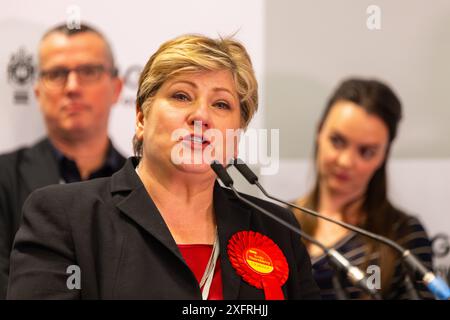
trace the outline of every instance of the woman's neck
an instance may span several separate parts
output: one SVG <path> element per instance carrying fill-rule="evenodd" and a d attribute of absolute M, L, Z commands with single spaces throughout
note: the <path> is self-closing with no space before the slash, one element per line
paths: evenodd
<path fill-rule="evenodd" d="M 333 192 L 322 185 L 319 187 L 319 197 L 318 210 L 321 214 L 338 221 L 343 221 L 354 225 L 358 225 L 365 218 L 362 210 L 362 205 L 364 198 L 356 194 L 340 194 Z M 349 234 L 349 230 L 338 225 L 318 218 L 317 224 L 313 232 L 314 238 L 326 246 L 333 247 Z M 311 257 L 316 257 L 322 255 L 322 249 L 321 249 L 308 242 L 307 247 Z"/>
<path fill-rule="evenodd" d="M 160 168 L 154 168 L 146 163 L 144 159 L 142 159 L 137 171 L 146 189 L 162 216 L 174 238 L 178 244 L 202 243 L 212 244 L 214 242 L 216 226 L 213 204 L 213 199 L 214 179 L 208 178 L 195 177 L 194 174 L 178 173 L 170 173 Z"/>
<path fill-rule="evenodd" d="M 359 224 L 363 216 L 362 205 L 364 201 L 364 192 L 344 193 L 337 193 L 323 185 L 321 185 L 319 191 L 320 193 L 318 207 L 319 212 L 332 218 L 340 221 L 344 221 L 353 224 Z"/>

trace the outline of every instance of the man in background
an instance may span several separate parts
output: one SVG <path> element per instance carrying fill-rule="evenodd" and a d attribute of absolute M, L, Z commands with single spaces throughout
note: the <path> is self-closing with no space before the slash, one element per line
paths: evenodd
<path fill-rule="evenodd" d="M 45 33 L 39 44 L 39 77 L 34 89 L 35 94 L 45 121 L 47 136 L 31 147 L 23 148 L 0 156 L 0 299 L 5 299 L 9 272 L 9 258 L 15 234 L 20 226 L 22 205 L 30 193 L 36 189 L 52 184 L 67 183 L 109 176 L 122 167 L 126 159 L 113 147 L 108 135 L 108 124 L 111 107 L 117 102 L 123 84 L 118 77 L 111 48 L 106 39 L 100 32 L 86 25 L 82 25 L 77 29 L 70 29 L 65 25 L 59 25 Z"/>

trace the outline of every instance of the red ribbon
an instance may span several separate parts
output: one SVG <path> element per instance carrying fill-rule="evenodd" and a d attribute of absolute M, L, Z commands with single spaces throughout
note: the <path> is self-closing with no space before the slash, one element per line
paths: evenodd
<path fill-rule="evenodd" d="M 284 295 L 281 286 L 287 281 L 289 273 L 288 265 L 285 257 L 280 248 L 268 237 L 257 232 L 249 231 L 242 231 L 233 235 L 229 241 L 227 247 L 230 260 L 233 267 L 240 276 L 249 284 L 259 289 L 263 289 L 266 300 L 284 300 Z"/>

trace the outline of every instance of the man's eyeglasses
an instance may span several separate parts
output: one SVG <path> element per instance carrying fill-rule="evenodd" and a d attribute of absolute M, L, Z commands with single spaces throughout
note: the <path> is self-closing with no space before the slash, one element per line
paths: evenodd
<path fill-rule="evenodd" d="M 52 69 L 46 70 L 42 70 L 40 73 L 40 78 L 44 85 L 52 89 L 59 89 L 65 86 L 70 72 L 74 71 L 76 74 L 80 83 L 83 84 L 90 84 L 95 82 L 99 80 L 106 71 L 113 77 L 117 76 L 117 69 L 113 68 L 109 69 L 102 65 L 87 64 L 85 65 L 81 65 L 74 68 L 70 68 L 58 67 Z"/>

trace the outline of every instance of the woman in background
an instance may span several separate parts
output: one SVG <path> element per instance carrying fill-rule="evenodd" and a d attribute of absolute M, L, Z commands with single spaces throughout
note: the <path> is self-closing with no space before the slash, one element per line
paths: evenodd
<path fill-rule="evenodd" d="M 315 149 L 315 162 L 317 173 L 315 186 L 306 197 L 297 200 L 297 204 L 316 210 L 331 218 L 349 223 L 387 237 L 407 248 L 421 260 L 428 268 L 432 268 L 432 256 L 430 242 L 422 225 L 417 219 L 401 211 L 390 202 L 387 195 L 387 184 L 386 165 L 402 114 L 400 101 L 392 90 L 386 85 L 376 80 L 348 79 L 340 84 L 336 91 L 332 94 L 318 126 Z M 389 247 L 361 236 L 337 225 L 296 211 L 296 216 L 305 231 L 324 244 L 341 252 L 351 263 L 360 267 L 364 272 L 369 265 L 376 265 L 380 267 L 380 288 L 383 299 L 411 299 L 411 291 L 407 291 L 405 285 L 409 279 L 399 256 Z M 307 247 L 312 259 L 314 277 L 321 290 L 322 299 L 336 299 L 336 291 L 333 285 L 334 271 L 319 248 L 307 243 Z M 359 299 L 366 298 L 362 291 L 343 279 L 341 282 L 350 299 Z M 413 285 L 420 298 L 432 298 L 421 283 L 414 282 L 415 278 L 412 274 Z"/>

